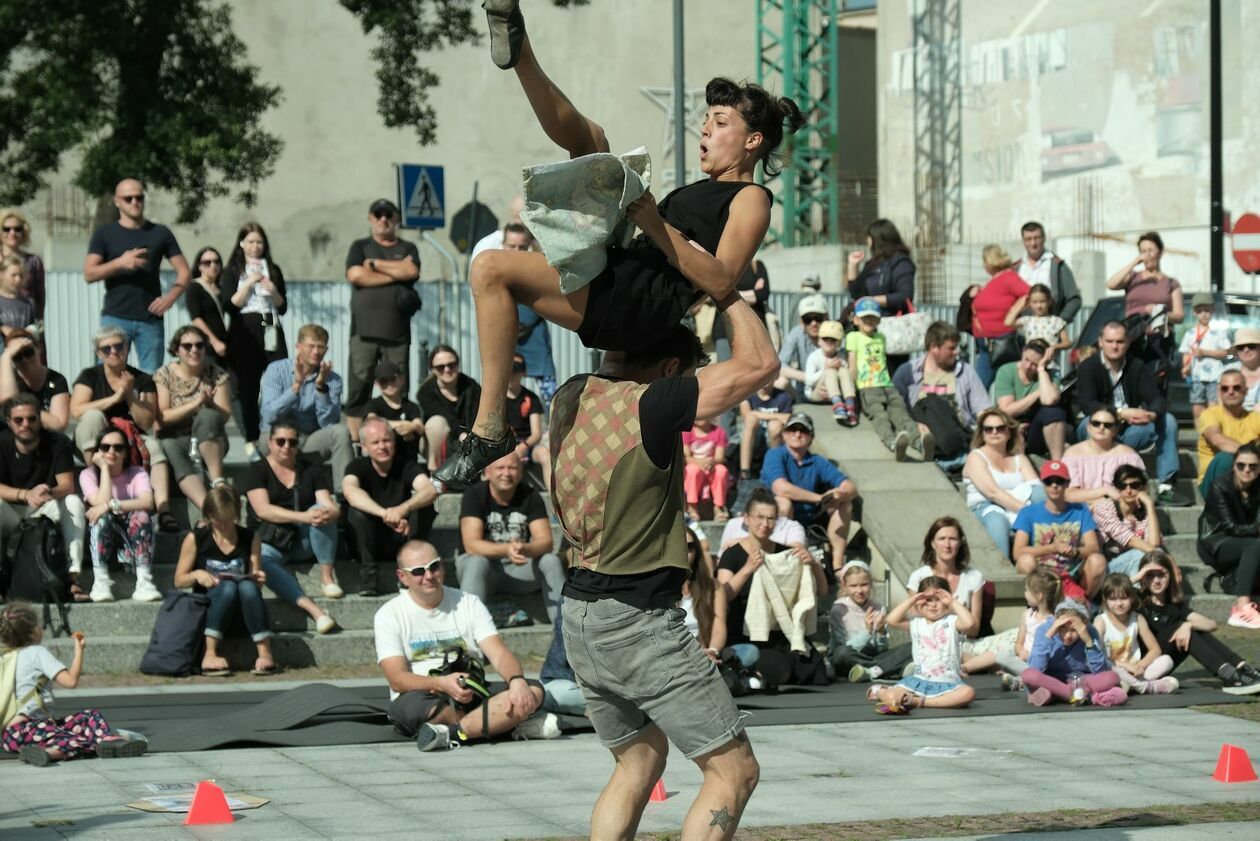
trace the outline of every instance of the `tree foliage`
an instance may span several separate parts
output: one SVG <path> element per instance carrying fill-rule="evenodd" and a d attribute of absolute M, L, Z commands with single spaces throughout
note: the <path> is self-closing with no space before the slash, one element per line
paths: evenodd
<path fill-rule="evenodd" d="M 252 205 L 256 185 L 272 173 L 283 147 L 282 140 L 261 128 L 261 117 L 280 100 L 280 89 L 259 82 L 257 68 L 245 59 L 245 45 L 234 35 L 228 7 L 214 0 L 60 0 L 54 5 L 31 2 L 0 2 L 0 201 L 17 204 L 30 200 L 71 151 L 82 158 L 73 182 L 93 196 L 108 195 L 121 177 L 139 177 L 152 186 L 173 192 L 178 197 L 178 221 L 185 223 L 198 219 L 209 201 L 238 189 L 238 200 Z"/>

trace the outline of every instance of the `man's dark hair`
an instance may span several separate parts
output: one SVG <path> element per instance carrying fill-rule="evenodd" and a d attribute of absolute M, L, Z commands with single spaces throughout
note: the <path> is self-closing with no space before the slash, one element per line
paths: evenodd
<path fill-rule="evenodd" d="M 1117 328 L 1124 332 L 1126 341 L 1129 341 L 1128 330 L 1128 326 L 1122 321 L 1113 319 L 1104 323 L 1098 334 L 1100 339 L 1105 331 L 1109 329 Z"/>
<path fill-rule="evenodd" d="M 41 407 L 40 402 L 37 396 L 28 392 L 20 392 L 4 403 L 4 414 L 6 421 L 9 417 L 13 409 L 22 406 L 28 406 L 34 408 L 38 416 Z"/>
<path fill-rule="evenodd" d="M 685 326 L 680 324 L 670 333 L 653 344 L 625 351 L 624 365 L 635 369 L 649 367 L 671 358 L 677 358 L 683 370 L 703 367 L 709 363 L 710 359 L 697 336 Z"/>
<path fill-rule="evenodd" d="M 777 509 L 777 502 L 772 492 L 767 487 L 757 487 L 750 492 L 744 511 L 750 510 L 753 505 L 769 505 Z"/>
<path fill-rule="evenodd" d="M 937 321 L 930 324 L 925 333 L 924 345 L 926 350 L 942 346 L 949 342 L 960 342 L 960 332 L 955 326 L 944 321 Z"/>
<path fill-rule="evenodd" d="M 1027 233 L 1037 231 L 1041 233 L 1044 237 L 1045 230 L 1042 224 L 1037 221 L 1028 221 L 1021 226 L 1021 235 Z"/>
<path fill-rule="evenodd" d="M 506 237 L 507 234 L 524 234 L 532 240 L 534 236 L 524 224 L 517 222 L 510 222 L 505 225 L 503 229 L 503 233 Z"/>
<path fill-rule="evenodd" d="M 1025 347 L 1025 350 L 1031 350 L 1040 355 L 1044 355 L 1049 348 L 1049 344 L 1045 339 L 1037 338 L 1029 341 Z"/>

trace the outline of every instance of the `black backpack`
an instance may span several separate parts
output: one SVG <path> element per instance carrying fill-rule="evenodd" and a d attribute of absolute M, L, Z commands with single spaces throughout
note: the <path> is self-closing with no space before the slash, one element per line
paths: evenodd
<path fill-rule="evenodd" d="M 57 524 L 43 516 L 34 516 L 23 520 L 16 532 L 6 538 L 4 551 L 0 559 L 0 591 L 8 601 L 22 600 L 43 605 L 44 626 L 56 634 L 69 634 L 68 603 L 71 599 L 71 581 L 68 555 L 64 539 Z M 56 605 L 61 627 L 55 628 L 52 619 L 52 605 Z"/>
<path fill-rule="evenodd" d="M 210 601 L 208 596 L 172 590 L 167 593 L 156 618 L 149 645 L 140 663 L 140 671 L 144 674 L 183 677 L 194 673 L 200 666 L 206 618 Z"/>

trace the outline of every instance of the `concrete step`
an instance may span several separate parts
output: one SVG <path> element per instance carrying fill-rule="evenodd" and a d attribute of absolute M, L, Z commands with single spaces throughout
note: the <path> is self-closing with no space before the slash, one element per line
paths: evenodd
<path fill-rule="evenodd" d="M 308 632 L 280 632 L 275 635 L 272 644 L 277 663 L 283 668 L 374 663 L 376 659 L 372 630 L 352 630 L 326 635 L 320 635 Z M 87 673 L 105 673 L 136 674 L 149 640 L 148 634 L 95 638 L 90 639 L 85 657 Z M 552 628 L 547 624 L 526 627 L 503 629 L 500 633 L 506 645 L 520 658 L 541 659 L 551 644 Z M 228 639 L 221 649 L 236 668 L 251 665 L 256 655 L 253 645 L 248 639 Z M 48 639 L 44 642 L 58 658 L 68 663 L 73 655 L 73 644 L 70 639 Z"/>
<path fill-rule="evenodd" d="M 1203 510 L 1203 505 L 1199 504 L 1191 507 L 1158 507 L 1157 512 L 1162 530 L 1166 536 L 1176 534 L 1193 535 L 1197 534 L 1198 520 Z"/>

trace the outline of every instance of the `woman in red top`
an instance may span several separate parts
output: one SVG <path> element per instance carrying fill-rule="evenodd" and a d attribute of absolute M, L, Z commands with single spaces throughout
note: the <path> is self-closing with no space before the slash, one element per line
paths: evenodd
<path fill-rule="evenodd" d="M 1172 348 L 1170 343 L 1171 326 L 1183 322 L 1185 317 L 1184 295 L 1178 281 L 1162 272 L 1160 265 L 1164 244 L 1159 234 L 1153 231 L 1142 234 L 1138 241 L 1138 256 L 1110 277 L 1106 283 L 1109 290 L 1123 289 L 1125 294 L 1125 316 L 1146 315 L 1151 319 L 1146 327 L 1145 346 L 1140 357 L 1154 371 L 1169 358 Z"/>
<path fill-rule="evenodd" d="M 992 385 L 996 370 L 1001 364 L 1019 356 L 1017 347 L 1014 356 L 1006 353 L 995 354 L 999 340 L 1013 335 L 1014 329 L 1006 324 L 1006 316 L 1016 305 L 1021 311 L 1026 302 L 1030 287 L 1020 277 L 1013 267 L 1016 263 L 1000 245 L 992 244 L 985 247 L 982 253 L 985 270 L 991 277 L 984 286 L 972 285 L 964 295 L 964 306 L 970 298 L 970 332 L 976 341 L 974 367 L 986 389 Z"/>

